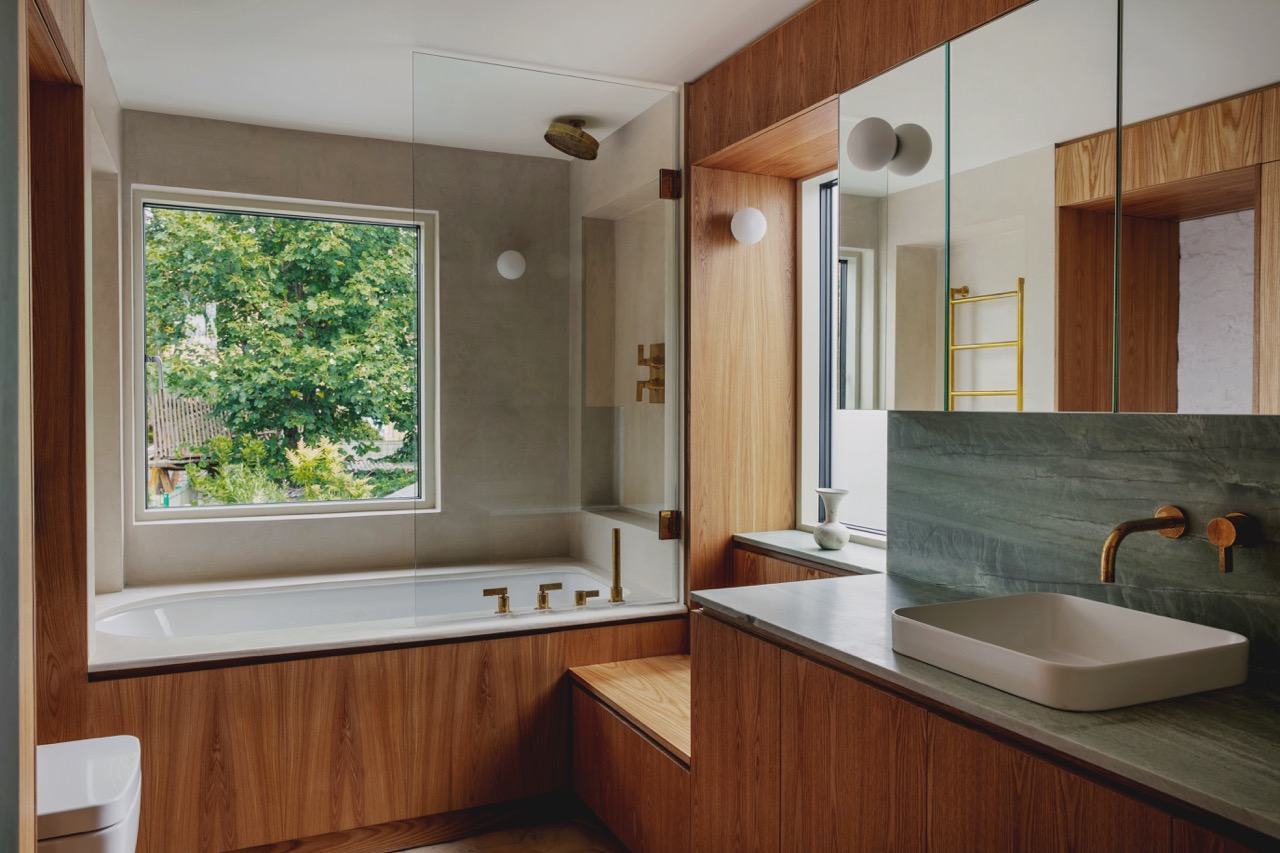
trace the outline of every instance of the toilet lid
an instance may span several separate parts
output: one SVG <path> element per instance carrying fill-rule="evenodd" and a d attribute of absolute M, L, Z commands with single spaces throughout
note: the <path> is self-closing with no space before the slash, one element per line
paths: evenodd
<path fill-rule="evenodd" d="M 37 746 L 37 831 L 40 840 L 100 830 L 118 823 L 126 817 L 140 785 L 140 743 L 136 737 L 126 735 Z"/>

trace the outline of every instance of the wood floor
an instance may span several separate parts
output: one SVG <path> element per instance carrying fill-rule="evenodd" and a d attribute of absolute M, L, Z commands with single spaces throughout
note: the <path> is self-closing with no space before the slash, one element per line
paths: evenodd
<path fill-rule="evenodd" d="M 627 853 L 626 849 L 609 832 L 594 821 L 582 818 L 555 824 L 500 831 L 450 843 L 414 848 L 403 853 Z"/>

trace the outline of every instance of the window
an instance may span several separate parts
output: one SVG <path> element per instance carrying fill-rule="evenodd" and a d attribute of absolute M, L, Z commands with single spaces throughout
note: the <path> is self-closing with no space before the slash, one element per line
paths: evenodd
<path fill-rule="evenodd" d="M 434 262 L 434 220 L 351 209 L 144 193 L 135 209 L 141 238 L 141 293 L 134 404 L 139 426 L 134 470 L 140 508 L 147 517 L 183 514 L 234 515 L 350 510 L 364 506 L 426 508 L 435 506 L 434 273 L 426 269 L 427 244 Z"/>
<path fill-rule="evenodd" d="M 821 506 L 812 489 L 820 487 L 844 488 L 850 492 L 841 505 L 840 520 L 867 541 L 883 541 L 886 518 L 887 415 L 884 410 L 884 345 L 880 330 L 885 298 L 879 287 L 875 246 L 848 245 L 841 239 L 838 183 L 831 174 L 801 184 L 801 312 L 802 340 L 801 371 L 802 415 L 798 517 L 802 525 L 811 526 L 821 521 Z"/>

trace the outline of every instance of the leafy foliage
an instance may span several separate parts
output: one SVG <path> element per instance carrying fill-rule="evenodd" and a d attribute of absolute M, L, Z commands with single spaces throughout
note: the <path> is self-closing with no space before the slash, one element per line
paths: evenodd
<path fill-rule="evenodd" d="M 348 456 L 342 449 L 324 437 L 313 447 L 301 441 L 297 447 L 285 449 L 287 464 L 282 468 L 265 462 L 265 442 L 253 437 L 243 437 L 237 441 L 219 436 L 205 444 L 207 467 L 203 468 L 193 464 L 187 467 L 188 476 L 201 500 L 226 505 L 276 503 L 292 500 L 316 501 L 361 499 L 372 496 L 373 488 L 370 482 L 348 473 L 344 466 Z"/>
<path fill-rule="evenodd" d="M 261 464 L 284 465 L 288 449 L 339 441 L 363 452 L 373 449 L 377 425 L 391 425 L 407 435 L 406 445 L 416 444 L 417 386 L 417 231 L 406 227 L 148 206 L 146 210 L 146 353 L 163 359 L 165 385 L 171 393 L 209 401 L 218 417 L 238 436 L 260 436 L 248 460 L 242 438 L 238 459 L 219 460 L 219 480 L 243 479 L 248 493 L 263 494 L 248 486 L 249 472 L 269 473 Z M 316 481 L 316 488 L 346 490 L 350 485 Z M 230 476 L 229 465 L 244 465 L 244 471 Z"/>
<path fill-rule="evenodd" d="M 297 448 L 285 450 L 290 470 L 289 477 L 292 482 L 303 490 L 302 500 L 336 500 L 368 498 L 371 490 L 368 483 L 357 479 L 343 469 L 345 454 L 326 438 L 322 438 L 316 446 L 309 446 L 304 442 L 300 442 Z"/>

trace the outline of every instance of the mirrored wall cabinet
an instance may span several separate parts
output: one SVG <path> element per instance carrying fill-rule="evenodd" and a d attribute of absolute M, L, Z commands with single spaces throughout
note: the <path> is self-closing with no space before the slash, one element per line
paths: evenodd
<path fill-rule="evenodd" d="M 1280 3 L 1266 0 L 1039 0 L 850 90 L 840 97 L 840 169 L 835 251 L 837 383 L 841 408 L 1012 411 L 1102 411 L 1220 413 L 1280 413 L 1280 54 L 1267 43 L 1280 29 Z"/>

